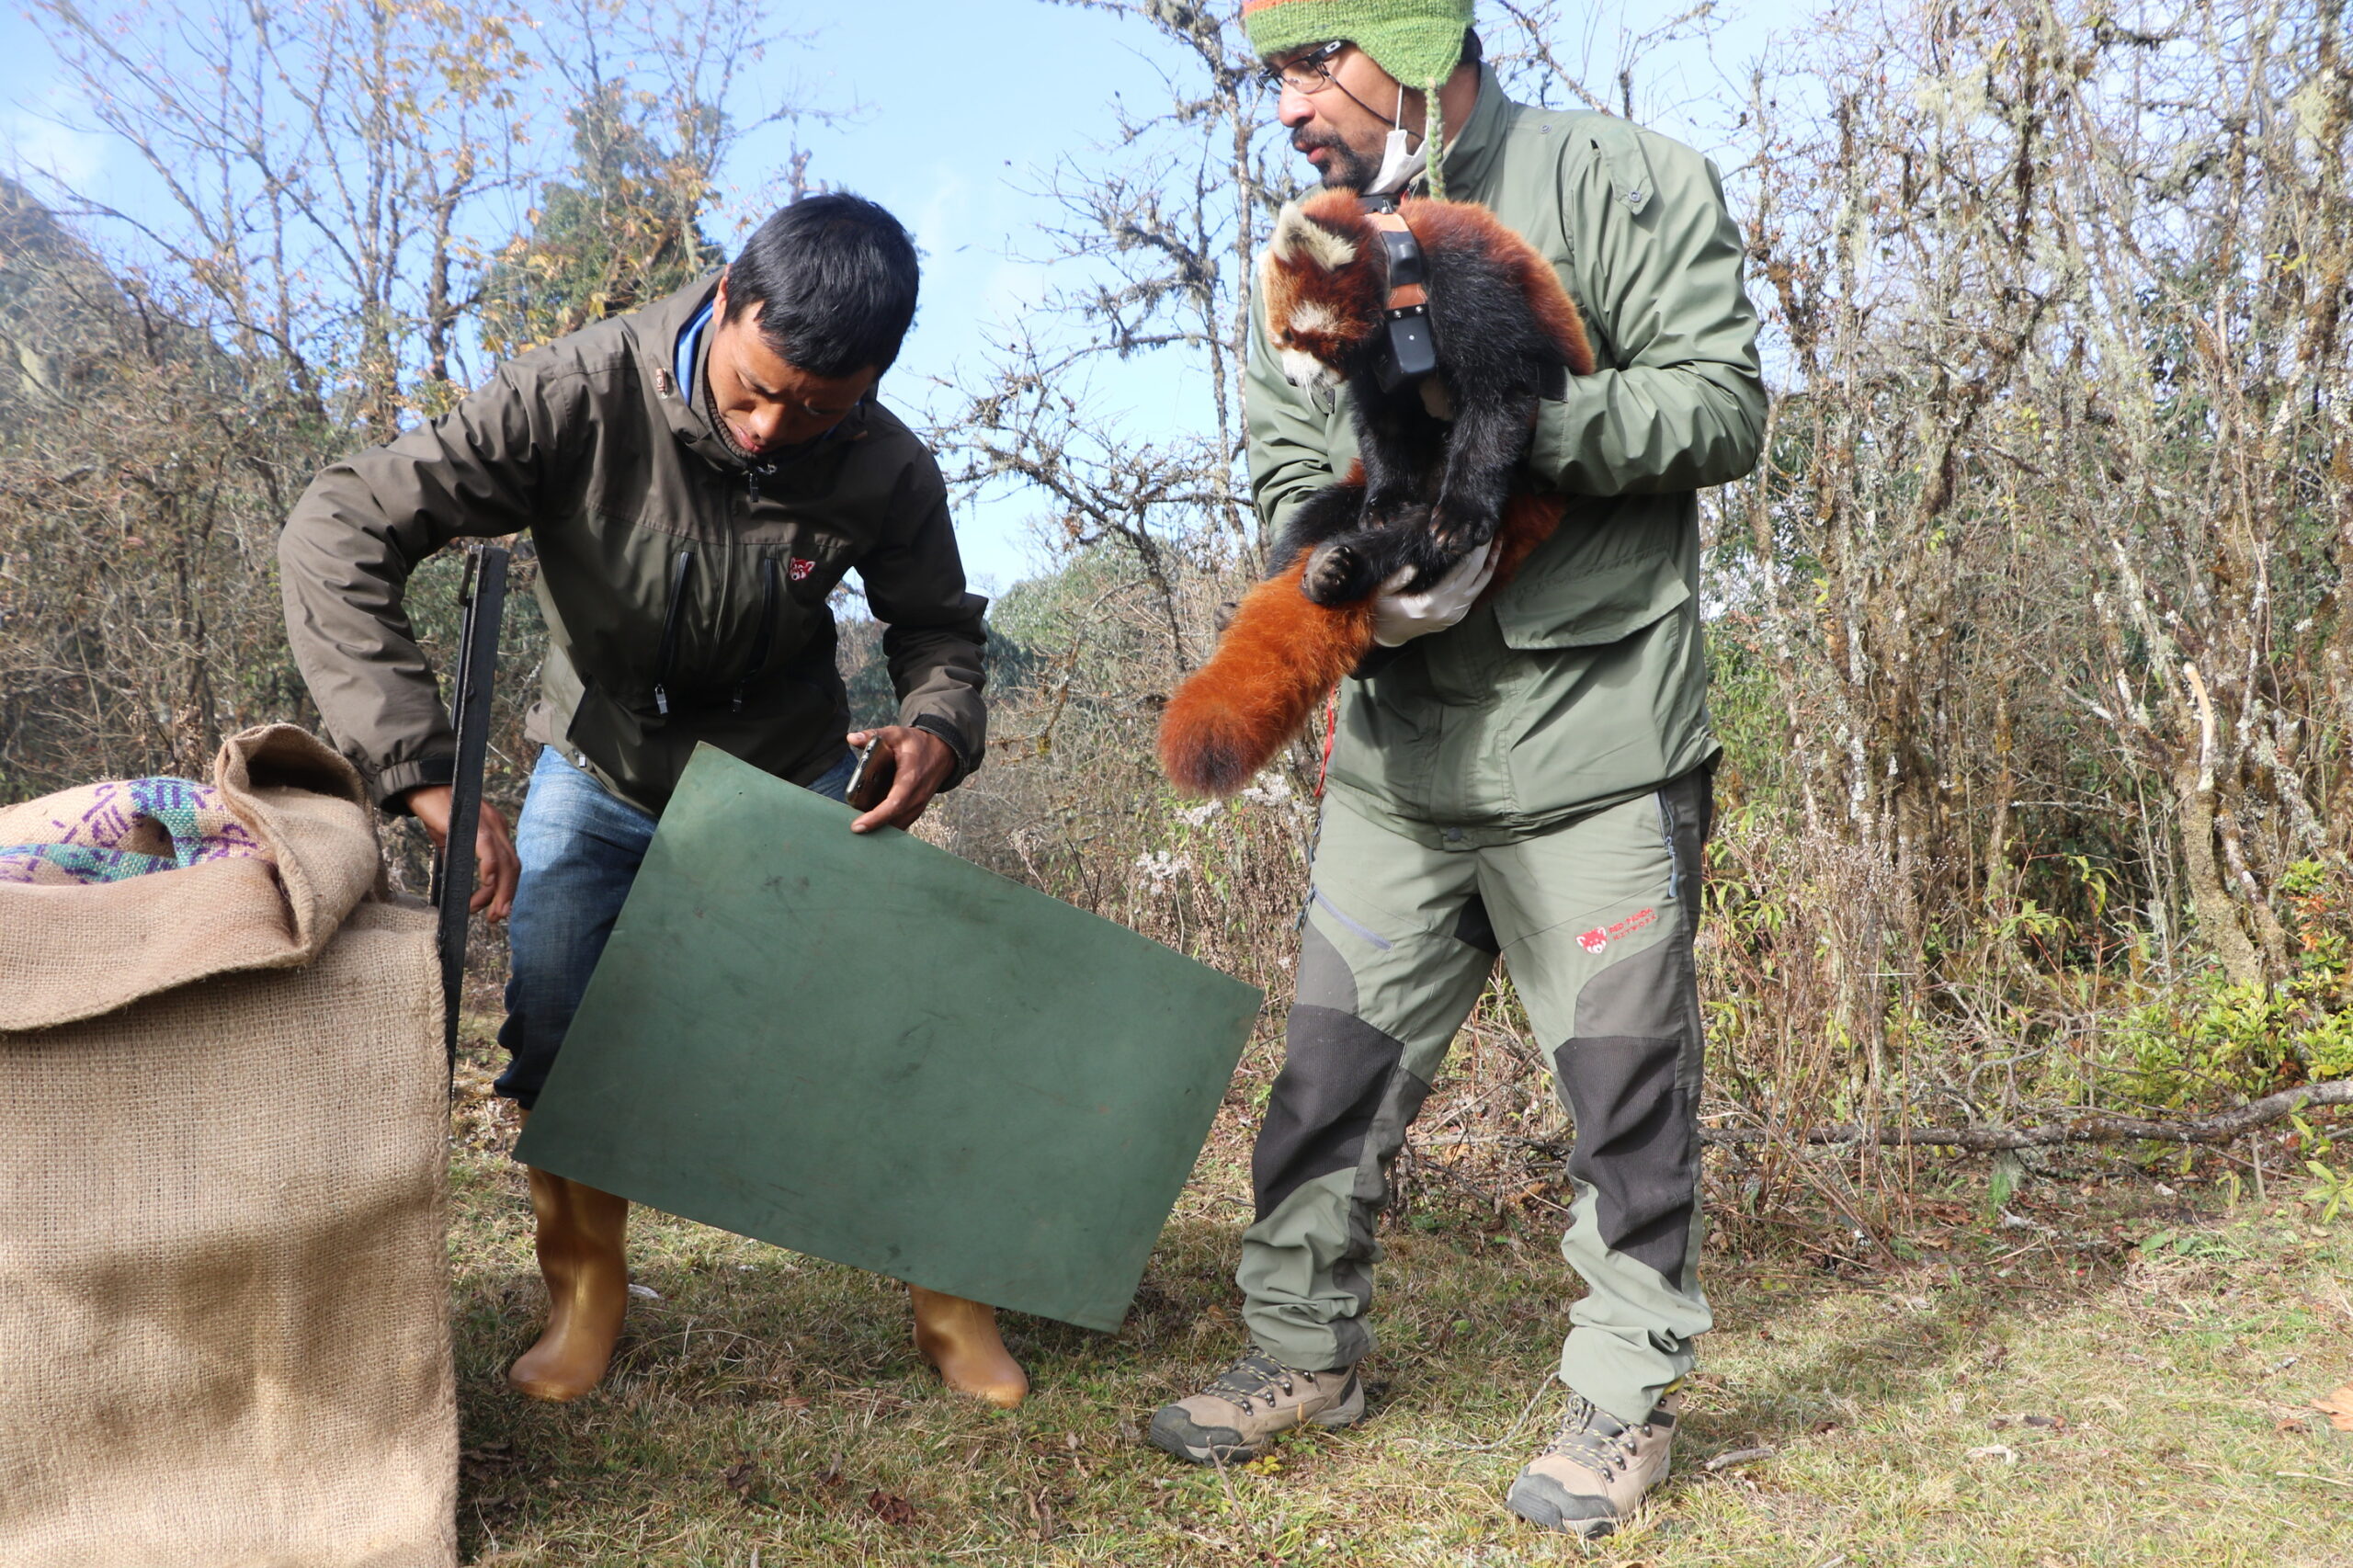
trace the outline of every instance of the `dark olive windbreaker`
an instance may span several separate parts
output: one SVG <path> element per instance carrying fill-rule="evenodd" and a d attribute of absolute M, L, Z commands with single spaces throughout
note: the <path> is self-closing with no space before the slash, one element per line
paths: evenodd
<path fill-rule="evenodd" d="M 449 415 L 325 469 L 293 508 L 278 545 L 290 645 L 331 733 L 369 778 L 380 801 L 449 778 L 455 740 L 401 601 L 410 571 L 451 539 L 530 531 L 540 565 L 536 592 L 551 636 L 527 733 L 587 768 L 622 798 L 658 813 L 697 743 L 706 741 L 783 778 L 809 783 L 840 759 L 848 717 L 827 597 L 852 566 L 879 620 L 904 722 L 937 733 L 957 755 L 959 779 L 983 756 L 983 599 L 967 591 L 939 473 L 927 449 L 871 399 L 823 440 L 767 466 L 747 467 L 707 422 L 702 358 L 678 365 L 680 335 L 714 292 L 716 275 L 643 310 L 609 320 L 512 360 Z"/>

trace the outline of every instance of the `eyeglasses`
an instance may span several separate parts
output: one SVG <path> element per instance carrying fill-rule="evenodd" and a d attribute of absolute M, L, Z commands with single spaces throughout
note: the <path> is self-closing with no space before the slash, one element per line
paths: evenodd
<path fill-rule="evenodd" d="M 1279 94 L 1286 89 L 1312 97 L 1335 85 L 1331 62 L 1336 55 L 1349 46 L 1345 39 L 1322 44 L 1280 62 L 1268 65 L 1260 72 L 1259 78 L 1266 89 Z"/>

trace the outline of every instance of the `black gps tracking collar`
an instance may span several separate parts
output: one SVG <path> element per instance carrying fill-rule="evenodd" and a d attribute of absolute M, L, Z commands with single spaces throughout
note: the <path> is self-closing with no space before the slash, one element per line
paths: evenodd
<path fill-rule="evenodd" d="M 1427 375 L 1438 368 L 1428 316 L 1426 266 L 1419 244 L 1398 212 L 1394 198 L 1381 196 L 1362 198 L 1368 217 L 1381 238 L 1388 258 L 1390 290 L 1386 305 L 1387 336 L 1375 366 L 1376 380 L 1384 392 Z"/>
<path fill-rule="evenodd" d="M 1386 303 L 1387 336 L 1375 365 L 1376 379 L 1384 393 L 1430 374 L 1438 368 L 1427 303 L 1427 270 L 1421 247 L 1398 210 L 1393 195 L 1360 197 L 1366 214 L 1381 236 L 1388 256 L 1391 290 Z M 1541 368 L 1540 396 L 1557 401 L 1567 397 L 1568 376 L 1565 365 L 1553 362 Z"/>

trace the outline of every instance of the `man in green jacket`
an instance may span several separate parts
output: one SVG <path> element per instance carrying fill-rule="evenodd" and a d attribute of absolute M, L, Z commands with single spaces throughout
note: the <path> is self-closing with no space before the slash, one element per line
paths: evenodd
<path fill-rule="evenodd" d="M 367 775 L 385 810 L 413 812 L 438 844 L 449 824 L 454 736 L 402 603 L 408 576 L 426 555 L 459 537 L 531 533 L 549 644 L 526 734 L 542 747 L 513 840 L 494 808 L 483 807 L 477 908 L 512 919 L 504 1043 L 513 1059 L 496 1086 L 528 1112 L 540 1089 L 666 802 L 696 744 L 705 743 L 838 800 L 852 775 L 850 745 L 876 741 L 891 771 L 891 791 L 851 827 L 905 826 L 983 758 L 983 599 L 968 591 L 933 456 L 873 395 L 914 317 L 919 277 L 914 244 L 888 211 L 846 193 L 796 202 L 766 221 L 729 267 L 644 309 L 601 323 L 510 361 L 449 414 L 322 472 L 291 512 L 278 548 L 290 643 L 329 730 Z M 582 1395 L 601 1381 L 626 1308 L 625 1201 L 534 1169 L 529 1177 L 551 1308 L 548 1331 L 508 1374 L 522 1392 L 556 1401 Z M 917 1291 L 917 1338 L 957 1387 L 1016 1403 L 1024 1385 L 984 1308 Z M 877 619 L 900 705 L 899 723 L 852 735 L 828 596 L 854 567 Z"/>
<path fill-rule="evenodd" d="M 1360 1417 L 1377 1221 L 1393 1157 L 1498 954 L 1505 958 L 1576 1126 L 1573 1217 L 1563 1254 L 1586 1282 L 1561 1357 L 1568 1409 L 1555 1439 L 1515 1481 L 1508 1506 L 1544 1526 L 1596 1536 L 1628 1517 L 1666 1466 L 1682 1381 L 1711 1316 L 1696 1277 L 1701 1031 L 1692 948 L 1715 743 L 1704 704 L 1696 491 L 1745 474 L 1758 455 L 1765 403 L 1737 235 L 1712 167 L 1694 152 L 1604 114 L 1545 112 L 1509 102 L 1479 60 L 1469 0 L 1253 0 L 1244 16 L 1295 143 L 1331 185 L 1483 202 L 1551 259 L 1584 314 L 1600 369 L 1541 407 L 1525 455 L 1527 483 L 1569 498 L 1561 528 L 1493 601 L 1472 608 L 1486 568 L 1483 551 L 1427 595 L 1386 597 L 1378 607 L 1380 652 L 1346 684 L 1281 1072 L 1253 1157 L 1257 1211 L 1238 1271 L 1254 1346 L 1206 1390 L 1155 1415 L 1153 1441 L 1196 1462 L 1246 1457 L 1290 1426 L 1344 1426 Z M 1355 459 L 1347 406 L 1321 412 L 1284 380 L 1258 324 L 1248 378 L 1249 457 L 1256 500 L 1270 528 Z"/>

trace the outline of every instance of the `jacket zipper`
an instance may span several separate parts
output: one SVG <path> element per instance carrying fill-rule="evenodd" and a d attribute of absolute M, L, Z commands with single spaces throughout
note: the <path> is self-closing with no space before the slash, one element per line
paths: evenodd
<path fill-rule="evenodd" d="M 734 690 L 732 710 L 740 712 L 744 705 L 750 682 L 764 669 L 772 649 L 780 589 L 780 576 L 778 560 L 773 556 L 762 556 L 761 561 L 763 579 L 761 620 L 750 660 Z"/>
<path fill-rule="evenodd" d="M 675 559 L 671 587 L 657 654 L 657 672 L 654 687 L 657 713 L 666 717 L 670 711 L 666 686 L 674 669 L 682 604 L 696 553 L 690 549 L 680 549 Z"/>
<path fill-rule="evenodd" d="M 774 465 L 747 465 L 746 472 L 749 504 L 755 506 L 759 504 L 761 497 L 761 483 L 763 477 L 773 477 L 775 471 Z"/>

